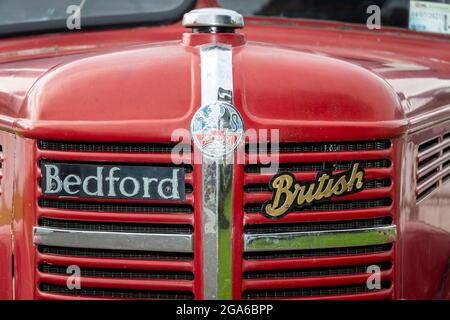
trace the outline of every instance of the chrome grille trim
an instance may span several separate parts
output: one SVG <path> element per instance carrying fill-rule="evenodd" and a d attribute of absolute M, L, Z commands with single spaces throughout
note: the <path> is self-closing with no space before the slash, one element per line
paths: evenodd
<path fill-rule="evenodd" d="M 249 234 L 244 234 L 244 251 L 249 252 L 272 251 L 315 249 L 350 247 L 373 245 L 377 245 L 389 243 L 396 241 L 397 229 L 395 225 L 390 225 L 381 227 L 356 229 L 302 232 L 271 233 Z"/>
<path fill-rule="evenodd" d="M 33 241 L 35 245 L 39 245 L 63 247 L 77 248 L 98 249 L 123 250 L 149 251 L 193 253 L 193 234 L 155 234 L 135 233 L 101 232 L 70 230 L 42 227 L 33 227 Z"/>
<path fill-rule="evenodd" d="M 231 206 L 226 206 L 225 201 L 232 199 L 233 157 L 234 153 L 218 159 L 214 159 L 202 154 L 202 219 L 203 237 L 202 241 L 203 253 L 203 296 L 205 300 L 226 299 L 231 299 L 232 283 L 231 252 L 231 235 L 232 217 Z M 232 63 L 232 47 L 224 44 L 207 44 L 200 47 L 201 67 L 201 100 L 202 106 L 217 102 L 220 98 L 220 89 L 224 89 L 231 93 L 231 101 L 226 101 L 232 103 L 233 84 Z M 226 252 L 229 254 L 221 254 L 221 250 Z"/>

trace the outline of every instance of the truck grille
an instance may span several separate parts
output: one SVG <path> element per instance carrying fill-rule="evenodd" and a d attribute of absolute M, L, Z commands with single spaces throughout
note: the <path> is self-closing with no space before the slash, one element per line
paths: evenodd
<path fill-rule="evenodd" d="M 397 186 L 395 180 L 396 160 L 396 142 L 388 140 L 327 143 L 286 143 L 279 146 L 280 172 L 291 172 L 299 181 L 313 180 L 319 171 L 330 169 L 337 171 L 349 169 L 353 162 L 358 161 L 366 171 L 366 189 L 359 193 L 305 207 L 276 220 L 268 219 L 261 214 L 262 203 L 271 197 L 268 185 L 274 173 L 269 174 L 262 170 L 265 165 L 249 162 L 253 149 L 246 145 L 247 165 L 235 165 L 233 233 L 233 297 L 237 299 L 277 299 L 392 298 L 394 293 L 393 277 L 395 266 L 395 240 L 380 243 L 360 234 L 369 230 L 388 233 L 395 230 L 396 219 L 395 215 Z M 36 149 L 38 159 L 36 167 L 37 203 L 36 225 L 42 233 L 34 233 L 36 244 L 36 297 L 43 299 L 88 299 L 92 298 L 119 299 L 194 299 L 202 296 L 199 255 L 190 245 L 201 233 L 195 222 L 202 219 L 194 200 L 201 198 L 201 191 L 194 185 L 194 166 L 184 164 L 186 201 L 180 202 L 121 200 L 95 200 L 57 198 L 43 195 L 40 188 L 40 161 L 93 163 L 140 164 L 159 166 L 172 165 L 171 144 L 135 144 L 115 143 L 38 141 Z M 292 234 L 307 235 L 320 232 L 356 234 L 352 243 L 333 243 L 324 247 L 275 247 L 264 250 L 254 250 L 246 245 L 248 239 Z M 171 246 L 129 248 L 123 237 L 145 241 L 167 237 L 174 239 Z M 369 289 L 366 284 L 369 267 L 376 265 L 381 271 L 381 286 L 377 289 Z M 70 290 L 67 285 L 69 266 L 79 266 L 82 288 Z M 92 245 L 88 237 L 93 233 L 105 234 L 105 241 Z M 46 232 L 50 232 L 60 241 L 55 243 L 46 242 Z"/>
<path fill-rule="evenodd" d="M 348 142 L 282 143 L 279 148 L 279 172 L 291 172 L 299 182 L 313 180 L 320 171 L 331 169 L 335 172 L 350 169 L 352 162 L 359 162 L 366 172 L 366 188 L 358 193 L 303 207 L 276 220 L 267 218 L 261 214 L 262 204 L 272 198 L 268 184 L 274 174 L 261 170 L 269 166 L 255 162 L 255 146 L 246 146 L 246 165 L 242 166 L 242 174 L 236 177 L 235 188 L 243 188 L 243 195 L 234 206 L 239 213 L 235 226 L 245 239 L 242 246 L 235 240 L 235 259 L 241 259 L 241 266 L 234 269 L 241 274 L 233 279 L 239 282 L 234 291 L 234 298 L 253 299 L 302 299 L 306 298 L 321 299 L 388 299 L 393 298 L 393 279 L 395 251 L 395 198 L 396 187 L 395 180 L 396 142 L 388 140 Z M 378 267 L 381 275 L 381 286 L 370 290 L 366 284 L 372 266 Z M 307 246 L 312 236 L 332 234 L 340 239 Z M 339 241 L 346 238 L 340 235 L 348 236 L 355 241 Z M 252 246 L 253 241 L 259 241 L 262 247 Z M 298 243 L 291 242 L 292 237 L 300 239 Z M 270 246 L 272 239 L 279 243 Z"/>
<path fill-rule="evenodd" d="M 36 151 L 38 159 L 36 168 L 37 200 L 36 226 L 34 230 L 34 240 L 36 244 L 36 297 L 42 299 L 88 299 L 92 298 L 121 299 L 194 299 L 199 291 L 195 273 L 198 257 L 194 254 L 193 245 L 197 212 L 194 203 L 195 192 L 193 166 L 189 164 L 173 165 L 171 153 L 174 144 L 163 144 L 38 141 Z M 134 165 L 163 166 L 178 166 L 184 170 L 186 200 L 181 202 L 97 199 L 93 200 L 60 198 L 45 196 L 40 189 L 40 180 L 41 176 L 39 163 L 43 160 L 57 162 Z M 70 266 L 78 266 L 81 283 L 81 288 L 70 289 L 66 284 L 71 275 Z M 167 245 L 152 245 L 152 243 L 167 243 Z"/>
<path fill-rule="evenodd" d="M 416 186 L 416 200 L 419 202 L 427 198 L 442 185 L 448 181 L 450 177 L 450 133 L 444 133 L 439 136 L 433 138 L 419 144 L 418 149 L 416 176 L 417 185 Z"/>

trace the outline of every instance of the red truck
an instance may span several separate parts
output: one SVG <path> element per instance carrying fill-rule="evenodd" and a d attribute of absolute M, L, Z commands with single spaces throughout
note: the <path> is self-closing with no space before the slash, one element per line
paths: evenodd
<path fill-rule="evenodd" d="M 432 9 L 439 13 L 427 16 L 429 1 L 379 0 L 374 8 L 365 1 L 236 1 L 229 0 L 111 1 L 6 1 L 0 4 L 0 299 L 450 299 L 450 184 L 446 184 L 450 177 L 450 43 L 444 19 L 450 17 L 449 0 Z M 445 25 L 441 31 L 431 19 L 442 16 Z M 381 25 L 377 21 L 377 9 L 381 10 Z"/>

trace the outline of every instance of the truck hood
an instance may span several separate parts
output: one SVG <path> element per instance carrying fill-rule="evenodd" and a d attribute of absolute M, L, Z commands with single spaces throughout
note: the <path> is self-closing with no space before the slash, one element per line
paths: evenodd
<path fill-rule="evenodd" d="M 245 33 L 249 41 L 233 49 L 233 66 L 236 107 L 242 112 L 246 126 L 254 128 L 285 126 L 297 127 L 304 138 L 309 135 L 313 140 L 322 133 L 319 129 L 311 131 L 312 127 L 340 126 L 356 131 L 364 125 L 393 129 L 389 134 L 396 135 L 403 131 L 410 117 L 433 111 L 450 103 L 449 40 L 425 37 L 414 34 L 374 33 L 358 30 L 343 30 L 338 28 L 298 26 L 258 19 L 248 21 Z M 83 139 L 100 138 L 104 128 L 108 128 L 108 139 L 118 139 L 125 134 L 132 140 L 147 132 L 157 139 L 166 139 L 175 128 L 189 128 L 190 119 L 200 104 L 200 61 L 197 47 L 184 44 L 179 40 L 139 44 L 123 43 L 119 46 L 105 48 L 104 43 L 96 49 L 81 53 L 62 54 L 19 61 L 4 62 L 0 66 L 0 108 L 4 116 L 2 122 L 4 126 L 13 124 L 23 135 L 52 135 L 61 138 L 61 128 L 67 137 L 80 130 L 85 130 Z M 171 26 L 164 32 L 167 39 L 173 38 L 176 32 L 180 38 L 179 26 Z M 361 134 L 370 136 L 373 132 L 364 130 Z"/>

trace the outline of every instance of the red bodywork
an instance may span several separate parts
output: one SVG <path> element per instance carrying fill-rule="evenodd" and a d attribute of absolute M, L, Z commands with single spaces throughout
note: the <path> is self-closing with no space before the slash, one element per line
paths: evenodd
<path fill-rule="evenodd" d="M 235 35 L 186 34 L 180 23 L 161 27 L 140 27 L 124 29 L 5 38 L 0 41 L 0 120 L 2 155 L 0 230 L 0 299 L 62 298 L 38 292 L 36 284 L 49 278 L 54 283 L 65 283 L 65 276 L 44 275 L 36 270 L 37 262 L 44 261 L 58 263 L 58 258 L 37 253 L 33 245 L 31 230 L 40 216 L 61 217 L 55 210 L 43 210 L 37 206 L 39 173 L 37 159 L 122 161 L 170 163 L 169 155 L 101 154 L 58 153 L 37 149 L 36 140 L 135 142 L 169 142 L 174 129 L 189 129 L 191 118 L 200 104 L 200 60 L 197 45 L 210 42 L 225 42 L 233 45 L 233 64 L 235 105 L 242 115 L 246 128 L 280 128 L 280 141 L 350 141 L 392 138 L 393 146 L 385 151 L 359 153 L 359 160 L 387 157 L 393 161 L 393 166 L 381 173 L 392 178 L 394 183 L 388 188 L 347 196 L 351 199 L 389 195 L 394 201 L 389 208 L 362 212 L 354 211 L 347 218 L 390 216 L 398 227 L 398 241 L 391 251 L 366 258 L 362 256 L 303 260 L 303 266 L 367 263 L 390 259 L 395 267 L 381 275 L 394 281 L 391 288 L 377 293 L 361 294 L 359 298 L 430 299 L 450 299 L 449 257 L 450 249 L 449 184 L 418 206 L 415 200 L 415 170 L 417 151 L 413 143 L 448 130 L 450 115 L 450 40 L 445 37 L 392 29 L 373 31 L 345 24 L 277 19 L 247 18 L 243 36 Z M 185 178 L 195 186 L 193 195 L 186 200 L 195 207 L 194 217 L 162 215 L 147 217 L 136 215 L 100 215 L 73 211 L 71 218 L 114 221 L 184 223 L 195 225 L 196 252 L 201 252 L 200 208 L 201 181 L 195 164 L 193 173 Z M 237 222 L 233 229 L 233 298 L 240 298 L 243 290 L 274 287 L 273 281 L 242 280 L 242 271 L 283 268 L 295 261 L 242 262 L 242 223 Z M 201 259 L 199 254 L 192 262 L 150 262 L 107 260 L 101 262 L 102 267 L 145 268 L 192 270 L 196 276 L 193 282 L 179 281 L 166 282 L 163 289 L 193 290 L 196 298 L 202 298 Z M 262 216 L 244 217 L 243 204 L 258 200 L 241 192 L 235 198 L 235 220 L 251 224 L 271 222 Z M 313 215 L 293 214 L 283 217 L 279 222 L 298 222 L 316 220 L 332 220 L 338 217 L 338 211 Z M 312 161 L 331 156 L 330 161 L 351 160 L 352 155 L 344 152 L 333 155 L 287 156 L 279 160 L 286 162 L 295 160 Z M 328 279 L 308 278 L 304 286 L 356 283 L 358 275 Z M 252 177 L 237 165 L 234 178 L 236 187 L 248 181 L 268 182 L 270 177 Z M 153 281 L 129 281 L 115 283 L 114 287 L 152 288 L 159 285 Z M 95 267 L 100 262 L 91 258 L 73 258 L 69 263 Z M 287 280 L 283 286 L 299 286 L 299 280 Z M 100 279 L 86 279 L 91 285 L 102 284 Z M 419 126 L 424 129 L 414 136 L 408 133 Z M 14 251 L 14 293 L 11 257 Z M 337 296 L 333 298 L 353 298 L 348 296 Z"/>

